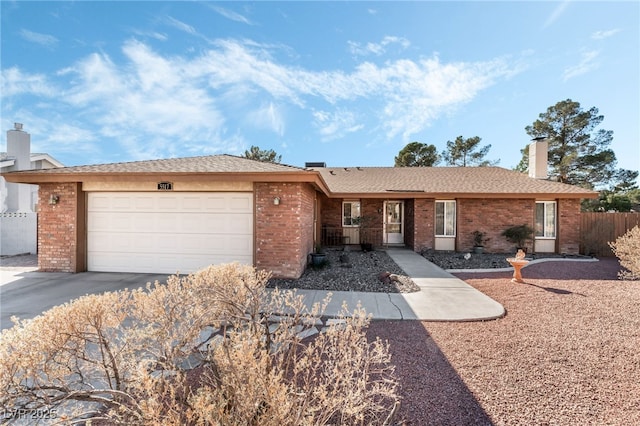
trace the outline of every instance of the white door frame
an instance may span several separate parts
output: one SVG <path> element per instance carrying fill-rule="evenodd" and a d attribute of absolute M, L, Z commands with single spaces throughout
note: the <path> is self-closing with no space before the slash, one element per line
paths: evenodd
<path fill-rule="evenodd" d="M 384 238 L 384 243 L 392 245 L 404 245 L 404 226 L 405 228 L 404 219 L 404 201 L 400 200 L 386 200 L 384 203 L 383 228 Z M 400 213 L 397 221 L 388 221 L 388 208 L 389 204 L 399 204 Z M 396 228 L 399 224 L 399 232 L 388 232 L 389 229 Z"/>

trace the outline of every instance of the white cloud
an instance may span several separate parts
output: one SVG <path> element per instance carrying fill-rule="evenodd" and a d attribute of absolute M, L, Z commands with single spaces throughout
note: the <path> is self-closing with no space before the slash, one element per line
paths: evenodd
<path fill-rule="evenodd" d="M 219 7 L 221 6 L 206 4 L 209 8 L 222 16 L 230 20 L 250 25 L 252 25 L 250 20 L 244 16 L 234 11 L 225 8 Z"/>
<path fill-rule="evenodd" d="M 215 102 L 202 87 L 202 82 L 186 78 L 182 58 L 163 58 L 141 43 L 131 40 L 122 49 L 130 62 L 124 66 L 116 66 L 108 56 L 95 54 L 63 72 L 76 74 L 80 79 L 70 88 L 67 98 L 68 102 L 83 108 L 86 114 L 92 114 L 94 120 L 100 124 L 103 135 L 125 145 L 134 158 L 169 151 L 185 142 L 197 139 L 205 142 L 218 137 L 225 119 L 215 106 Z"/>
<path fill-rule="evenodd" d="M 141 37 L 146 37 L 154 39 L 161 41 L 166 41 L 168 40 L 168 36 L 166 34 L 153 31 L 144 31 L 137 29 L 133 29 L 132 33 Z"/>
<path fill-rule="evenodd" d="M 29 74 L 22 72 L 19 68 L 14 67 L 6 69 L 3 68 L 0 83 L 0 87 L 4 99 L 14 96 L 26 94 L 49 97 L 54 96 L 56 91 L 52 84 L 45 75 L 39 74 Z"/>
<path fill-rule="evenodd" d="M 123 80 L 126 76 L 120 74 L 118 67 L 114 64 L 108 56 L 103 54 L 92 54 L 73 66 L 62 70 L 58 74 L 62 76 L 77 74 L 81 80 L 73 80 L 66 94 L 65 99 L 76 106 L 84 106 L 90 103 L 116 93 L 120 94 L 125 93 L 126 88 Z"/>
<path fill-rule="evenodd" d="M 393 36 L 385 36 L 381 42 L 377 43 L 373 43 L 369 42 L 364 44 L 352 41 L 348 41 L 349 52 L 356 56 L 366 56 L 372 54 L 378 56 L 386 53 L 387 47 L 392 44 L 397 44 L 404 50 L 410 46 L 410 42 L 405 38 Z"/>
<path fill-rule="evenodd" d="M 80 155 L 86 158 L 87 163 L 103 162 L 105 158 L 101 157 L 95 134 L 81 123 L 70 119 L 64 112 L 52 110 L 47 116 L 28 110 L 18 110 L 12 112 L 13 120 L 24 123 L 24 130 L 31 134 L 32 152 L 48 153 L 59 160 L 61 155 L 69 154 Z"/>
<path fill-rule="evenodd" d="M 610 30 L 602 31 L 597 31 L 593 33 L 592 32 L 591 38 L 595 40 L 599 40 L 608 38 L 616 34 L 622 30 L 619 29 L 614 29 Z"/>
<path fill-rule="evenodd" d="M 46 125 L 46 132 L 43 139 L 47 145 L 52 148 L 57 152 L 91 152 L 95 150 L 96 135 L 89 130 L 82 127 L 74 123 L 65 122 L 61 116 L 59 121 L 57 120 Z"/>
<path fill-rule="evenodd" d="M 283 136 L 285 131 L 285 124 L 283 116 L 280 110 L 273 102 L 269 102 L 259 108 L 252 111 L 248 114 L 248 123 L 253 126 L 270 130 L 279 136 Z"/>
<path fill-rule="evenodd" d="M 565 11 L 569 4 L 569 0 L 564 0 L 557 5 L 547 19 L 543 25 L 543 28 L 547 28 L 553 24 Z M 547 3 L 551 5 L 555 3 Z"/>
<path fill-rule="evenodd" d="M 462 104 L 469 102 L 483 89 L 490 86 L 498 78 L 512 75 L 515 71 L 508 66 L 504 60 L 498 60 L 481 63 L 461 63 L 443 64 L 437 57 L 418 61 L 402 60 L 386 64 L 382 69 L 372 64 L 363 64 L 354 76 L 357 81 L 354 86 L 370 91 L 368 97 L 381 99 L 382 105 L 377 111 L 381 126 L 386 132 L 388 139 L 402 134 L 405 139 L 429 126 L 438 117 Z"/>
<path fill-rule="evenodd" d="M 39 33 L 24 29 L 20 30 L 20 36 L 27 41 L 35 43 L 49 48 L 53 47 L 57 45 L 59 40 L 55 37 L 51 35 Z"/>
<path fill-rule="evenodd" d="M 194 35 L 196 34 L 196 31 L 194 27 L 176 19 L 168 15 L 165 19 L 167 23 L 168 24 L 173 27 L 179 30 L 189 34 Z"/>
<path fill-rule="evenodd" d="M 348 133 L 352 133 L 360 130 L 365 126 L 362 124 L 357 124 L 357 120 L 354 113 L 343 109 L 339 109 L 333 112 L 325 111 L 313 111 L 314 125 L 318 129 L 323 141 L 327 141 L 345 137 Z"/>
<path fill-rule="evenodd" d="M 283 138 L 288 127 L 282 109 L 291 107 L 308 116 L 310 129 L 316 129 L 318 137 L 324 140 L 335 140 L 362 130 L 379 130 L 390 139 L 402 135 L 405 140 L 429 126 L 437 118 L 474 98 L 480 91 L 518 71 L 517 66 L 504 59 L 472 63 L 442 63 L 438 57 L 416 60 L 389 61 L 381 65 L 363 62 L 352 70 L 311 70 L 278 62 L 270 53 L 279 46 L 264 46 L 251 41 L 219 40 L 208 50 L 198 55 L 174 56 L 160 54 L 142 41 L 130 40 L 122 46 L 125 62 L 117 63 L 106 54 L 94 53 L 57 73 L 55 83 L 64 89 L 54 91 L 44 76 L 23 76 L 17 68 L 3 71 L 2 86 L 9 97 L 30 93 L 48 97 L 49 109 L 80 108 L 79 120 L 97 123 L 99 130 L 95 138 L 103 143 L 118 143 L 132 158 L 150 158 L 189 153 L 236 152 L 245 144 L 242 124 L 269 130 Z M 386 43 L 402 43 L 401 39 L 388 38 Z M 361 101 L 366 105 L 366 111 L 358 110 Z"/>
<path fill-rule="evenodd" d="M 599 65 L 596 60 L 601 52 L 598 51 L 586 51 L 581 53 L 581 61 L 577 65 L 569 67 L 564 70 L 563 77 L 563 81 L 566 81 L 577 76 L 585 74 L 590 71 L 594 69 Z"/>
<path fill-rule="evenodd" d="M 249 84 L 262 89 L 277 99 L 285 98 L 299 105 L 302 104 L 296 91 L 296 72 L 274 62 L 266 50 L 249 47 L 233 40 L 221 40 L 216 43 L 217 49 L 210 50 L 202 57 L 195 60 L 189 64 L 189 72 L 193 75 L 199 77 L 206 77 L 212 89 L 221 90 L 239 85 Z"/>

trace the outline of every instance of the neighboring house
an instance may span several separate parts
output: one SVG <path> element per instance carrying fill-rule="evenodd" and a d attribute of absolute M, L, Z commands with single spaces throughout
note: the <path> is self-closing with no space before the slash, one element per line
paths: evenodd
<path fill-rule="evenodd" d="M 39 208 L 39 267 L 46 271 L 104 271 L 174 273 L 187 273 L 213 263 L 237 261 L 271 271 L 278 277 L 297 277 L 301 275 L 316 244 L 357 244 L 365 240 L 375 245 L 403 245 L 414 250 L 469 250 L 472 245 L 472 231 L 484 231 L 490 239 L 486 251 L 509 252 L 514 248 L 500 234 L 508 227 L 525 223 L 537 229 L 534 250 L 578 253 L 580 233 L 580 199 L 597 197 L 595 192 L 545 179 L 546 171 L 536 169 L 536 155 L 532 155 L 532 177 L 497 167 L 392 168 L 378 167 L 326 168 L 320 163 L 308 163 L 306 168 L 260 162 L 228 155 L 170 159 L 16 172 L 3 175 L 9 182 L 40 184 L 40 199 L 47 200 Z"/>
<path fill-rule="evenodd" d="M 4 178 L 0 177 L 0 255 L 11 255 L 37 252 L 37 219 L 36 206 L 38 202 L 38 186 L 13 183 L 6 183 Z M 22 131 L 22 124 L 15 122 L 14 129 L 7 131 L 7 152 L 0 152 L 0 173 L 23 170 L 44 169 L 63 167 L 63 164 L 47 154 L 30 152 L 30 137 L 29 133 Z"/>

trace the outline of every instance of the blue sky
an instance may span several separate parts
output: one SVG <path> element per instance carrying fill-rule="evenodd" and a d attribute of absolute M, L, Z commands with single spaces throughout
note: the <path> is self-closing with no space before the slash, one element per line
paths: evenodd
<path fill-rule="evenodd" d="M 614 131 L 613 146 L 620 168 L 640 169 L 640 2 L 618 2 L 198 2 L 35 2 L 1 1 L 2 147 L 14 122 L 21 122 L 32 137 L 33 152 L 47 152 L 67 165 L 87 164 L 224 153 L 241 154 L 253 144 L 282 154 L 284 163 L 303 166 L 305 161 L 324 161 L 330 166 L 391 166 L 399 150 L 412 140 L 435 145 L 441 151 L 458 136 L 482 138 L 482 144 L 492 144 L 488 158 L 507 168 L 515 167 L 529 138 L 524 129 L 555 103 L 570 98 L 586 109 L 596 106 L 605 118 L 601 128 Z"/>

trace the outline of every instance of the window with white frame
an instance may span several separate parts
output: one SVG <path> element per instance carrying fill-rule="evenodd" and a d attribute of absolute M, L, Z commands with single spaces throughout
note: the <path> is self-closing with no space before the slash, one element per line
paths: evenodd
<path fill-rule="evenodd" d="M 449 200 L 445 201 L 436 201 L 435 206 L 435 215 L 436 219 L 435 228 L 435 235 L 438 237 L 454 237 L 456 228 L 456 202 L 453 200 Z"/>
<path fill-rule="evenodd" d="M 342 223 L 343 227 L 354 227 L 359 225 L 359 220 L 361 216 L 361 208 L 360 201 L 344 201 L 342 204 Z"/>
<path fill-rule="evenodd" d="M 556 238 L 556 201 L 541 201 L 536 203 L 535 218 L 535 238 Z"/>

